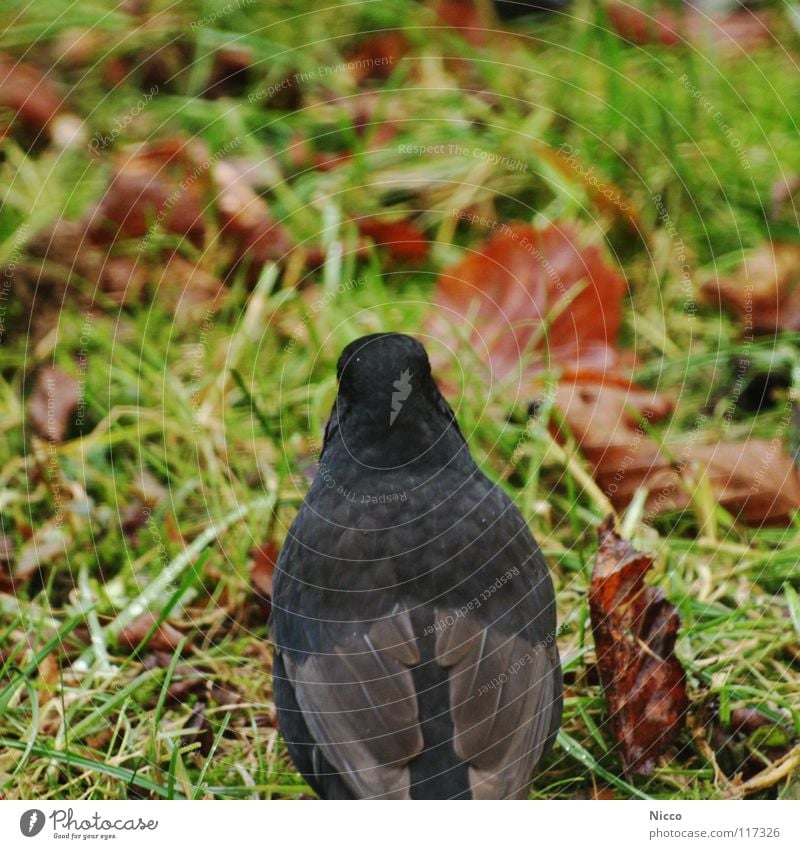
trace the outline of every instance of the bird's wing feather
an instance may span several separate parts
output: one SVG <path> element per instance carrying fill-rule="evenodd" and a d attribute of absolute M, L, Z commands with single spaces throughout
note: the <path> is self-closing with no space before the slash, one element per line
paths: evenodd
<path fill-rule="evenodd" d="M 554 637 L 533 646 L 525 637 L 505 635 L 497 629 L 485 627 L 473 615 L 458 616 L 439 610 L 436 621 L 451 623 L 437 635 L 436 653 L 439 663 L 449 669 L 450 697 L 454 729 L 454 747 L 458 757 L 470 764 L 470 782 L 473 798 L 512 798 L 525 794 L 533 771 L 552 739 L 561 711 L 560 667 Z"/>
<path fill-rule="evenodd" d="M 349 636 L 347 640 L 333 644 L 327 653 L 310 655 L 301 661 L 285 656 L 286 669 L 305 720 L 322 753 L 357 796 L 368 798 L 409 798 L 410 775 L 407 763 L 423 749 L 423 739 L 419 721 L 417 697 L 410 669 L 420 659 L 408 612 L 401 611 Z"/>

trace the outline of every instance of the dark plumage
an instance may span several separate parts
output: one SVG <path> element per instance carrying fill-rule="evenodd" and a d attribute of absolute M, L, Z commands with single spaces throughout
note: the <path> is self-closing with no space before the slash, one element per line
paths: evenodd
<path fill-rule="evenodd" d="M 559 726 L 562 706 L 561 672 L 557 648 L 554 592 L 543 557 L 516 506 L 476 467 L 453 414 L 433 380 L 425 350 L 416 340 L 401 334 L 375 334 L 347 345 L 338 365 L 339 393 L 326 428 L 319 471 L 289 532 L 275 571 L 272 630 L 276 651 L 273 679 L 280 728 L 296 766 L 322 798 L 524 798 L 534 769 L 550 746 Z"/>

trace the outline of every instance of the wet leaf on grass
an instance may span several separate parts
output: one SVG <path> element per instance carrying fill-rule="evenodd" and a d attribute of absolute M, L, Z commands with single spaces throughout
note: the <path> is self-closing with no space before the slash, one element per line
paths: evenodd
<path fill-rule="evenodd" d="M 81 400 L 77 379 L 56 367 L 48 366 L 39 369 L 34 389 L 28 401 L 28 413 L 30 422 L 39 436 L 53 443 L 59 443 L 64 440 L 72 416 Z"/>
<path fill-rule="evenodd" d="M 790 243 L 766 243 L 746 255 L 741 266 L 732 272 L 705 281 L 700 289 L 708 303 L 720 303 L 732 310 L 742 321 L 746 334 L 755 331 L 772 333 L 782 330 L 800 331 L 800 244 Z"/>
<path fill-rule="evenodd" d="M 680 622 L 677 611 L 658 588 L 643 583 L 653 559 L 636 550 L 615 532 L 613 517 L 608 517 L 599 529 L 600 543 L 595 559 L 589 595 L 590 612 L 598 665 L 608 708 L 612 730 L 625 771 L 650 776 L 658 758 L 665 753 L 684 726 L 688 704 L 685 673 L 675 653 L 675 644 Z"/>
<path fill-rule="evenodd" d="M 203 213 L 206 205 L 203 198 L 209 189 L 209 153 L 201 141 L 170 137 L 149 145 L 123 149 L 116 154 L 112 179 L 91 218 L 89 232 L 93 242 L 99 244 L 112 243 L 122 238 L 145 238 L 149 233 L 164 232 L 188 238 L 196 248 L 203 245 L 206 228 Z"/>

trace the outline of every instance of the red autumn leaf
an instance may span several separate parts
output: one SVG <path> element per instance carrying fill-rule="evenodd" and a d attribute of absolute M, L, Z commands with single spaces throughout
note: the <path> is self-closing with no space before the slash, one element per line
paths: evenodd
<path fill-rule="evenodd" d="M 377 246 L 383 248 L 395 259 L 402 262 L 418 262 L 423 260 L 427 255 L 429 247 L 428 239 L 415 223 L 406 220 L 388 221 L 376 218 L 363 218 L 358 221 L 358 229 L 361 234 L 372 239 Z"/>
<path fill-rule="evenodd" d="M 75 378 L 56 367 L 45 367 L 38 370 L 35 388 L 28 402 L 28 413 L 31 424 L 39 436 L 52 442 L 57 443 L 64 440 L 71 417 L 78 405 L 80 398 L 78 383 Z"/>
<path fill-rule="evenodd" d="M 776 437 L 770 440 L 752 439 L 737 443 L 697 444 L 685 446 L 677 459 L 682 469 L 701 468 L 708 478 L 717 501 L 734 516 L 752 525 L 788 523 L 796 509 L 800 509 L 800 477 L 791 459 L 783 452 L 781 439 Z M 657 495 L 662 501 L 662 507 L 684 507 L 690 497 L 677 485 L 678 477 L 673 474 L 670 482 L 665 482 L 662 488 L 651 487 L 651 499 Z"/>
<path fill-rule="evenodd" d="M 7 593 L 13 591 L 13 583 L 10 573 L 10 564 L 13 562 L 15 554 L 15 547 L 12 539 L 4 534 L 0 534 L 0 592 Z"/>
<path fill-rule="evenodd" d="M 145 611 L 119 634 L 120 644 L 134 651 L 147 636 L 157 621 L 157 617 L 151 611 Z M 146 646 L 154 651 L 174 652 L 184 635 L 165 620 L 156 627 Z"/>
<path fill-rule="evenodd" d="M 676 11 L 665 6 L 657 7 L 654 13 L 637 8 L 629 3 L 613 1 L 606 4 L 609 21 L 619 35 L 637 44 L 647 44 L 652 43 L 673 46 L 689 42 L 694 44 L 713 43 L 719 48 L 726 48 L 740 53 L 774 41 L 767 16 L 750 10 L 741 10 L 713 17 L 687 4 L 681 9 Z"/>
<path fill-rule="evenodd" d="M 675 644 L 680 623 L 677 611 L 657 588 L 645 584 L 644 579 L 652 564 L 651 558 L 637 551 L 614 531 L 613 517 L 608 517 L 599 529 L 600 543 L 593 568 L 589 596 L 590 611 L 598 666 L 607 704 L 611 727 L 625 771 L 651 775 L 657 760 L 677 737 L 684 725 L 688 703 L 685 673 L 675 653 Z"/>
<path fill-rule="evenodd" d="M 469 318 L 473 324 L 472 340 L 477 348 L 487 346 L 494 374 L 502 376 L 513 370 L 519 362 L 521 353 L 532 347 L 542 355 L 545 351 L 573 367 L 594 368 L 604 371 L 618 359 L 613 347 L 621 324 L 621 306 L 627 283 L 618 269 L 607 262 L 600 248 L 594 244 L 582 245 L 581 235 L 573 224 L 558 222 L 540 230 L 521 223 L 502 225 L 483 247 L 440 275 L 435 296 L 436 303 L 453 317 Z"/>
<path fill-rule="evenodd" d="M 739 268 L 730 274 L 720 276 L 706 281 L 701 285 L 705 301 L 721 303 L 735 312 L 743 321 L 747 332 L 758 331 L 774 333 L 779 330 L 800 330 L 800 243 L 766 243 L 748 254 Z"/>
<path fill-rule="evenodd" d="M 708 480 L 716 501 L 736 518 L 752 525 L 786 523 L 800 506 L 800 478 L 790 458 L 783 452 L 780 440 L 754 440 L 706 445 L 684 440 L 674 453 L 662 448 L 647 433 L 648 426 L 664 419 L 670 413 L 670 405 L 664 397 L 630 386 L 624 388 L 608 383 L 573 383 L 562 381 L 557 389 L 556 402 L 592 469 L 593 477 L 615 507 L 621 509 L 629 503 L 638 489 L 645 487 L 649 491 L 644 510 L 651 514 L 685 508 L 691 503 L 693 491 L 703 473 Z"/>

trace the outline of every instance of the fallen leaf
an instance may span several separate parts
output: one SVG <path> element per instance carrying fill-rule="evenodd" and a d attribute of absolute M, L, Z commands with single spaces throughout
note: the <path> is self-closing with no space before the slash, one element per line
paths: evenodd
<path fill-rule="evenodd" d="M 443 22 L 455 30 L 470 44 L 477 46 L 485 45 L 492 32 L 492 21 L 487 21 L 482 11 L 488 8 L 488 4 L 480 4 L 473 0 L 437 0 L 434 5 L 435 12 Z"/>
<path fill-rule="evenodd" d="M 150 611 L 146 611 L 138 617 L 119 634 L 119 643 L 134 651 L 145 638 L 157 621 L 157 617 Z M 155 630 L 145 646 L 154 651 L 174 652 L 184 635 L 166 621 L 163 621 Z"/>
<path fill-rule="evenodd" d="M 435 303 L 454 319 L 468 319 L 472 324 L 472 343 L 478 351 L 486 347 L 494 374 L 501 377 L 518 367 L 522 352 L 532 349 L 538 352 L 532 367 L 541 368 L 545 353 L 576 368 L 594 368 L 603 372 L 618 361 L 614 348 L 622 317 L 622 299 L 627 290 L 626 282 L 619 269 L 607 262 L 600 247 L 587 241 L 572 223 L 556 222 L 542 229 L 519 223 L 503 224 L 481 249 L 440 275 L 435 292 Z"/>
<path fill-rule="evenodd" d="M 720 303 L 731 309 L 743 320 L 745 333 L 756 331 L 772 333 L 782 330 L 800 330 L 800 243 L 766 243 L 745 256 L 742 265 L 731 274 L 714 277 L 703 282 L 700 288 L 707 303 Z"/>
<path fill-rule="evenodd" d="M 28 413 L 31 424 L 39 436 L 53 443 L 59 443 L 64 440 L 70 420 L 80 401 L 80 394 L 77 380 L 57 367 L 49 366 L 40 369 L 37 374 L 36 384 L 28 403 Z"/>
<path fill-rule="evenodd" d="M 613 1 L 605 3 L 609 21 L 618 34 L 636 44 L 658 44 L 673 46 L 689 43 L 697 45 L 712 44 L 716 47 L 739 55 L 774 41 L 768 15 L 746 9 L 725 13 L 713 17 L 687 4 L 677 11 L 665 6 L 656 6 L 652 12 L 639 9 L 629 3 Z"/>
<path fill-rule="evenodd" d="M 0 108 L 12 114 L 11 124 L 0 123 L 0 139 L 15 130 L 18 121 L 21 131 L 17 135 L 20 140 L 38 141 L 50 123 L 62 107 L 62 99 L 51 81 L 34 67 L 9 57 L 1 56 L 0 61 Z"/>
<path fill-rule="evenodd" d="M 256 598 L 261 606 L 268 612 L 271 608 L 271 602 L 273 587 L 273 574 L 278 555 L 278 549 L 274 541 L 270 540 L 263 544 L 251 549 L 252 565 L 250 571 L 250 581 L 255 593 Z"/>
<path fill-rule="evenodd" d="M 611 727 L 625 771 L 646 775 L 652 774 L 656 762 L 665 752 L 683 728 L 688 704 L 685 673 L 675 654 L 675 643 L 680 623 L 677 611 L 656 587 L 644 584 L 644 579 L 652 564 L 652 558 L 637 551 L 615 532 L 613 517 L 608 517 L 599 528 L 600 543 L 593 567 L 589 596 L 589 604 L 598 665 L 606 699 Z"/>
<path fill-rule="evenodd" d="M 424 233 L 412 222 L 406 220 L 388 221 L 376 218 L 363 218 L 358 221 L 358 229 L 361 234 L 373 240 L 376 246 L 383 248 L 391 257 L 400 262 L 414 263 L 422 261 L 427 255 L 429 248 L 429 242 Z"/>
<path fill-rule="evenodd" d="M 172 254 L 155 282 L 155 300 L 168 308 L 178 323 L 188 323 L 199 319 L 209 312 L 214 312 L 223 306 L 228 290 L 220 280 L 194 263 L 177 254 Z"/>
<path fill-rule="evenodd" d="M 361 84 L 368 80 L 375 81 L 383 81 L 389 78 L 396 70 L 396 64 L 408 52 L 410 45 L 407 38 L 401 32 L 391 31 L 373 34 L 361 40 L 357 46 L 347 55 L 348 62 L 353 66 L 351 71 L 357 84 Z"/>
<path fill-rule="evenodd" d="M 203 215 L 206 204 L 203 197 L 210 189 L 208 174 L 211 164 L 210 156 L 203 142 L 173 137 L 152 144 L 123 149 L 116 154 L 113 176 L 99 204 L 90 217 L 88 230 L 91 240 L 97 244 L 112 244 L 121 238 L 143 238 L 161 231 L 188 238 L 195 247 L 201 247 L 204 241 L 206 226 Z"/>
<path fill-rule="evenodd" d="M 223 239 L 234 246 L 234 262 L 245 260 L 249 263 L 251 282 L 255 282 L 266 262 L 284 259 L 293 246 L 293 242 L 285 228 L 274 221 L 269 211 L 266 201 L 255 192 L 247 178 L 236 165 L 223 160 L 214 164 L 212 172 L 217 192 L 217 205 L 220 221 L 220 229 Z"/>

